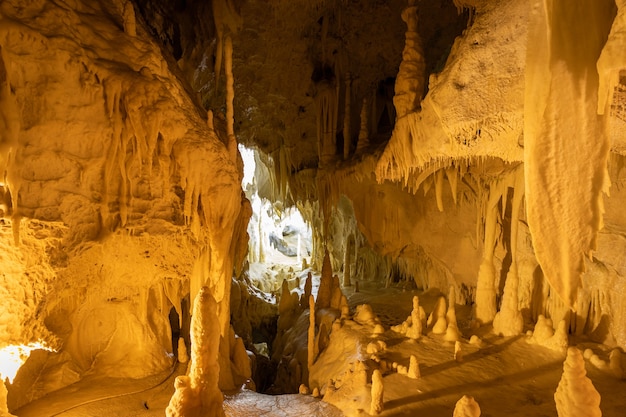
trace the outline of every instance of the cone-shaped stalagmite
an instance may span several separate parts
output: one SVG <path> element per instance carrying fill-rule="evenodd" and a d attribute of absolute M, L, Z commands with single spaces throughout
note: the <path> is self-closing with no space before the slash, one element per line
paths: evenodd
<path fill-rule="evenodd" d="M 600 395 L 596 390 L 591 381 L 586 375 L 584 358 L 578 348 L 570 347 L 567 351 L 567 356 L 564 364 L 562 376 L 554 396 L 556 404 L 557 412 L 559 417 L 601 417 L 602 415 L 600 408 Z"/>
<path fill-rule="evenodd" d="M 415 340 L 420 338 L 422 333 L 422 324 L 420 315 L 420 311 L 419 300 L 418 296 L 413 296 L 413 308 L 411 314 L 411 325 L 407 329 L 406 336 L 410 338 Z"/>

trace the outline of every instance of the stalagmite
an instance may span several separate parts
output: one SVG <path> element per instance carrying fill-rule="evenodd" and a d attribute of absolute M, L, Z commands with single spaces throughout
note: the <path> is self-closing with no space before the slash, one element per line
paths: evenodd
<path fill-rule="evenodd" d="M 242 19 L 237 10 L 236 6 L 232 0 L 216 0 L 211 3 L 212 7 L 214 23 L 216 31 L 217 43 L 214 67 L 215 81 L 216 86 L 219 81 L 224 50 L 225 35 L 229 33 L 236 33 L 242 25 Z"/>
<path fill-rule="evenodd" d="M 382 373 L 377 368 L 372 374 L 371 397 L 371 402 L 369 414 L 374 415 L 380 414 L 383 410 L 383 402 L 384 390 Z"/>
<path fill-rule="evenodd" d="M 462 346 L 461 345 L 460 341 L 456 341 L 455 343 L 454 350 L 454 357 L 455 361 L 460 362 L 462 362 L 463 358 Z"/>
<path fill-rule="evenodd" d="M 329 252 L 326 250 L 324 255 L 322 268 L 316 304 L 316 308 L 320 309 L 330 307 L 333 289 L 333 282 L 332 267 L 330 261 Z"/>
<path fill-rule="evenodd" d="M 420 311 L 419 300 L 418 296 L 413 296 L 413 308 L 411 314 L 411 323 L 407 330 L 406 335 L 408 337 L 411 339 L 416 340 L 420 338 L 422 333 L 422 324 L 420 315 Z"/>
<path fill-rule="evenodd" d="M 448 325 L 446 318 L 446 302 L 444 297 L 440 296 L 437 301 L 433 310 L 430 315 L 427 323 L 429 326 L 432 325 L 432 332 L 435 334 L 443 334 L 446 332 Z"/>
<path fill-rule="evenodd" d="M 517 169 L 515 174 L 515 182 L 513 190 L 513 197 L 511 207 L 510 251 L 512 260 L 507 275 L 504 290 L 501 308 L 494 318 L 493 323 L 494 331 L 498 334 L 505 336 L 514 336 L 522 333 L 524 325 L 524 320 L 519 307 L 518 286 L 519 288 L 518 265 L 517 259 L 518 257 L 517 245 L 519 225 L 519 216 L 523 195 L 524 179 L 522 169 Z"/>
<path fill-rule="evenodd" d="M 486 324 L 492 322 L 496 312 L 495 268 L 493 263 L 494 251 L 496 239 L 496 231 L 498 208 L 498 202 L 502 194 L 499 192 L 497 182 L 492 182 L 490 186 L 489 196 L 485 210 L 485 215 L 484 219 L 485 229 L 483 251 L 483 257 L 478 274 L 476 292 L 476 304 L 475 317 L 479 324 Z"/>
<path fill-rule="evenodd" d="M 554 395 L 557 411 L 559 417 L 601 417 L 602 413 L 600 409 L 600 396 L 593 385 L 590 379 L 586 376 L 585 363 L 581 352 L 576 348 L 571 347 L 567 351 L 567 356 L 563 366 L 563 374 Z"/>
<path fill-rule="evenodd" d="M 306 282 L 305 280 L 304 292 L 301 297 L 300 304 L 302 308 L 305 308 L 309 306 L 309 301 L 312 291 L 312 276 L 311 272 L 308 272 Z"/>
<path fill-rule="evenodd" d="M 543 341 L 547 340 L 552 337 L 554 333 L 553 328 L 552 320 L 542 315 L 539 315 L 538 319 L 533 332 L 532 337 L 535 341 L 539 343 Z"/>
<path fill-rule="evenodd" d="M 437 207 L 440 212 L 444 212 L 443 201 L 443 170 L 441 169 L 434 174 L 435 182 L 435 191 Z"/>
<path fill-rule="evenodd" d="M 191 341 L 191 362 L 188 376 L 177 376 L 175 384 L 176 390 L 166 410 L 166 416 L 171 417 L 220 417 L 225 415 L 222 407 L 223 397 L 218 385 L 219 371 L 218 358 L 220 338 L 220 326 L 217 316 L 218 305 L 207 287 L 202 287 L 195 299 L 190 333 Z"/>
<path fill-rule="evenodd" d="M 341 301 L 343 294 L 341 290 L 338 276 L 334 274 L 333 278 L 331 292 L 331 296 L 330 307 L 334 309 L 341 309 Z"/>
<path fill-rule="evenodd" d="M 609 357 L 609 367 L 612 373 L 616 378 L 621 379 L 626 378 L 626 374 L 624 371 L 622 364 L 622 352 L 618 348 L 611 350 Z"/>
<path fill-rule="evenodd" d="M 456 294 L 454 286 L 450 286 L 448 301 L 448 309 L 446 313 L 447 328 L 445 332 L 444 339 L 446 341 L 454 342 L 460 340 L 460 333 L 459 333 L 455 306 Z"/>
<path fill-rule="evenodd" d="M 307 362 L 309 373 L 317 355 L 316 349 L 315 336 L 316 332 L 315 331 L 315 300 L 312 294 L 309 297 L 309 325 L 308 329 L 307 350 Z"/>
<path fill-rule="evenodd" d="M 481 413 L 480 407 L 473 397 L 465 395 L 460 399 L 458 400 L 454 408 L 453 417 L 480 417 Z"/>
<path fill-rule="evenodd" d="M 411 355 L 410 358 L 410 362 L 407 375 L 410 378 L 414 379 L 418 379 L 422 376 L 421 375 L 419 367 L 419 364 L 415 355 Z"/>
<path fill-rule="evenodd" d="M 565 353 L 568 347 L 568 338 L 567 325 L 565 319 L 558 322 L 556 330 L 553 330 L 553 324 L 552 320 L 541 315 L 540 315 L 534 329 L 533 333 L 529 341 L 557 351 Z"/>
<path fill-rule="evenodd" d="M 241 382 L 245 382 L 251 379 L 252 375 L 252 370 L 250 358 L 247 351 L 244 346 L 243 339 L 239 337 L 235 337 L 235 341 L 232 346 L 233 351 L 231 360 L 232 360 L 234 371 L 244 380 Z"/>
<path fill-rule="evenodd" d="M 179 337 L 178 342 L 178 361 L 183 364 L 188 362 L 189 361 L 189 357 L 186 345 L 184 339 L 185 338 Z"/>
<path fill-rule="evenodd" d="M 346 297 L 343 295 L 341 299 L 341 319 L 349 319 L 350 317 L 350 308 Z"/>
<path fill-rule="evenodd" d="M 420 37 L 418 31 L 418 25 L 417 8 L 415 5 L 415 0 L 409 0 L 408 5 L 402 13 L 402 20 L 407 24 L 406 39 L 401 62 L 396 79 L 393 101 L 396 111 L 397 117 L 401 118 L 414 111 L 419 108 L 421 99 L 424 92 L 424 85 L 426 77 L 425 70 L 425 65 Z"/>
<path fill-rule="evenodd" d="M 599 83 L 596 64 L 610 29 L 614 2 L 606 0 L 584 0 L 572 8 L 570 2 L 562 0 L 534 0 L 532 6 L 528 38 L 528 45 L 549 45 L 548 48 L 527 48 L 524 129 L 524 160 L 527 218 L 536 257 L 553 289 L 568 307 L 574 308 L 584 266 L 584 261 L 596 247 L 597 233 L 602 224 L 603 206 L 602 193 L 608 189 L 609 181 L 607 167 L 610 144 L 605 116 L 597 116 L 598 91 Z"/>

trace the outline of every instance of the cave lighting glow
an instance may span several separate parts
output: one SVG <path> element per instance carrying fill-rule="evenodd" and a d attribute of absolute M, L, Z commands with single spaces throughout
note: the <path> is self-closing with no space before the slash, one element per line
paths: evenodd
<path fill-rule="evenodd" d="M 41 340 L 30 343 L 26 345 L 11 345 L 0 349 L 0 379 L 4 380 L 7 379 L 12 383 L 20 367 L 23 365 L 30 355 L 32 351 L 40 349 L 51 351 L 55 351 L 47 346 L 45 342 Z"/>

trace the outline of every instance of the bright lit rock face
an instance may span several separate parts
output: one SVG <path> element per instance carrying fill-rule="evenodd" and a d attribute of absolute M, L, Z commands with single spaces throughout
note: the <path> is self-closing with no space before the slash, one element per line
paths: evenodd
<path fill-rule="evenodd" d="M 0 347 L 43 340 L 55 348 L 64 347 L 64 367 L 73 372 L 137 378 L 170 368 L 172 361 L 171 327 L 168 318 L 171 309 L 188 317 L 181 307 L 182 300 L 205 284 L 210 284 L 216 300 L 222 304 L 219 327 L 224 335 L 228 327 L 232 257 L 231 243 L 241 206 L 240 171 L 220 138 L 225 136 L 221 122 L 210 129 L 201 111 L 158 47 L 137 19 L 131 2 L 76 2 L 66 8 L 51 2 L 5 2 L 1 4 L 0 114 L 3 125 L 0 134 L 1 208 L 2 284 L 3 303 L 0 312 Z M 11 408 L 23 401 L 17 393 Z"/>

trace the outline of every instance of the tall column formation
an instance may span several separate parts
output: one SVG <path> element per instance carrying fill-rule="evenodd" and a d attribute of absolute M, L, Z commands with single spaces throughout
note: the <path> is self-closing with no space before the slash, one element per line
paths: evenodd
<path fill-rule="evenodd" d="M 337 98 L 337 89 L 334 80 L 324 80 L 317 85 L 318 92 L 315 98 L 317 111 L 317 133 L 319 161 L 320 166 L 329 165 L 334 160 L 336 151 L 337 114 L 338 107 Z"/>
<path fill-rule="evenodd" d="M 333 283 L 332 268 L 331 264 L 328 250 L 326 250 L 324 255 L 321 273 L 320 283 L 318 291 L 317 302 L 316 304 L 317 308 L 326 308 L 330 307 L 331 303 L 332 294 L 333 288 Z"/>
<path fill-rule="evenodd" d="M 217 315 L 218 304 L 207 286 L 201 288 L 195 299 L 190 331 L 191 345 L 191 362 L 188 376 L 177 376 L 175 383 L 176 390 L 166 410 L 166 417 L 221 417 L 225 415 L 222 407 L 223 397 L 218 385 L 220 374 L 218 360 L 220 341 L 220 326 Z"/>
<path fill-rule="evenodd" d="M 405 45 L 402 56 L 402 61 L 400 65 L 395 85 L 395 93 L 393 101 L 396 110 L 397 118 L 401 118 L 419 109 L 424 90 L 424 85 L 426 76 L 425 71 L 425 65 L 421 43 L 421 39 L 417 30 L 418 26 L 417 9 L 415 5 L 415 0 L 409 0 L 408 5 L 402 13 L 402 19 L 407 25 Z"/>
<path fill-rule="evenodd" d="M 357 155 L 362 154 L 365 149 L 369 146 L 369 112 L 370 106 L 369 101 L 367 97 L 363 98 L 361 111 L 360 116 L 360 129 L 358 137 L 357 147 L 356 152 Z"/>
<path fill-rule="evenodd" d="M 487 204 L 484 220 L 485 224 L 485 231 L 483 251 L 483 258 L 479 269 L 476 293 L 476 307 L 475 318 L 481 324 L 491 323 L 496 313 L 495 267 L 493 261 L 496 238 L 496 226 L 498 210 L 498 202 L 501 195 L 498 191 L 497 183 L 495 182 L 490 185 L 489 198 Z"/>
<path fill-rule="evenodd" d="M 495 332 L 504 336 L 514 336 L 522 333 L 524 322 L 519 306 L 519 298 L 518 293 L 519 279 L 517 267 L 518 263 L 517 244 L 519 225 L 519 214 L 523 197 L 524 183 L 523 171 L 519 168 L 515 174 L 515 185 L 513 191 L 511 218 L 510 245 L 511 263 L 506 278 L 501 309 L 494 318 L 493 327 Z"/>
<path fill-rule="evenodd" d="M 606 116 L 598 116 L 597 111 L 599 80 L 596 64 L 607 38 L 612 21 L 615 2 L 611 0 L 580 0 L 574 8 L 568 0 L 533 0 L 529 23 L 528 45 L 546 45 L 546 48 L 527 48 L 525 81 L 524 150 L 527 218 L 536 257 L 552 288 L 568 307 L 574 308 L 586 258 L 595 250 L 597 233 L 602 224 L 603 206 L 602 193 L 608 189 L 609 181 L 607 166 L 610 148 Z"/>

